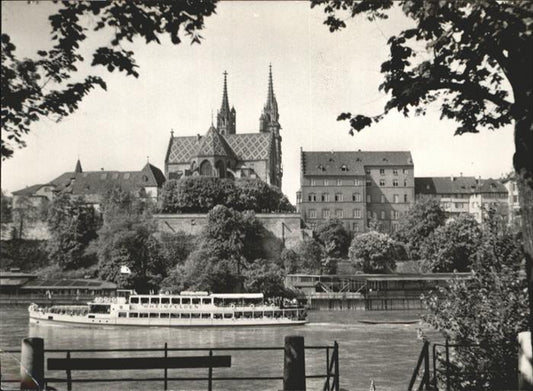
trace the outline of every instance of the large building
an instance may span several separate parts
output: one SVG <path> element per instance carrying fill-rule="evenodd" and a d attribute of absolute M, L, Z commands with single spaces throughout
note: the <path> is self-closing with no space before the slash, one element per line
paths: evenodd
<path fill-rule="evenodd" d="M 236 133 L 236 110 L 229 103 L 227 84 L 227 72 L 224 73 L 223 93 L 221 107 L 217 114 L 217 126 L 212 125 L 204 135 L 188 136 L 175 136 L 172 131 L 165 160 L 165 173 L 168 179 L 177 179 L 189 176 L 212 176 L 224 178 L 258 178 L 281 189 L 282 179 L 281 150 L 281 140 L 278 107 L 273 87 L 272 72 L 270 68 L 266 103 L 260 116 L 259 133 Z"/>
<path fill-rule="evenodd" d="M 156 200 L 165 181 L 165 177 L 160 169 L 148 163 L 139 171 L 83 171 L 80 161 L 78 160 L 74 171 L 65 173 L 47 183 L 32 186 L 13 192 L 13 205 L 15 209 L 22 198 L 29 200 L 37 207 L 45 207 L 53 199 L 56 194 L 65 193 L 75 196 L 82 196 L 87 204 L 91 204 L 98 209 L 103 196 L 109 188 L 118 187 L 125 191 L 131 192 L 142 197 L 146 197 Z"/>
<path fill-rule="evenodd" d="M 504 184 L 498 180 L 459 176 L 457 177 L 452 176 L 448 177 L 419 177 L 415 178 L 415 190 L 417 199 L 424 198 L 433 198 L 439 200 L 441 207 L 448 215 L 452 216 L 464 213 L 470 213 L 477 221 L 481 223 L 485 216 L 484 212 L 490 208 L 495 209 L 500 215 L 507 216 L 509 212 L 508 190 Z"/>
<path fill-rule="evenodd" d="M 361 151 L 331 152 L 309 152 L 301 151 L 300 190 L 297 194 L 297 207 L 306 225 L 311 228 L 326 220 L 335 218 L 343 222 L 347 229 L 354 232 L 362 232 L 368 229 L 371 221 L 375 221 L 383 230 L 392 231 L 397 228 L 400 216 L 409 210 L 415 200 L 414 185 L 414 166 L 410 151 L 381 152 Z"/>

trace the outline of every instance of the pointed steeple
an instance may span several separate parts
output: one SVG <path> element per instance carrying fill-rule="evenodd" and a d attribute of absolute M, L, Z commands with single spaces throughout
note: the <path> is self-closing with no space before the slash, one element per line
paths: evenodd
<path fill-rule="evenodd" d="M 266 132 L 270 131 L 274 128 L 280 129 L 279 122 L 278 124 L 279 118 L 278 107 L 276 97 L 274 92 L 272 70 L 272 66 L 270 63 L 269 68 L 269 74 L 268 85 L 267 100 L 264 106 L 262 114 L 260 118 L 260 132 Z"/>
<path fill-rule="evenodd" d="M 228 134 L 235 134 L 236 113 L 234 108 L 230 109 L 227 87 L 227 73 L 228 72 L 224 71 L 223 94 L 221 107 L 217 115 L 217 128 L 221 135 Z"/>
<path fill-rule="evenodd" d="M 79 157 L 76 164 L 75 171 L 73 172 L 77 173 L 81 173 L 83 172 L 81 164 Z"/>

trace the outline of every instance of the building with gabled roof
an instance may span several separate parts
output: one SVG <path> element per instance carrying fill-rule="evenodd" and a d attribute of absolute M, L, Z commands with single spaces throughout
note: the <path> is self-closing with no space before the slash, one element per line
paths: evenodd
<path fill-rule="evenodd" d="M 312 228 L 329 219 L 339 219 L 350 232 L 363 232 L 367 230 L 371 221 L 375 221 L 383 230 L 392 231 L 397 228 L 400 216 L 408 211 L 414 202 L 414 166 L 410 151 L 355 151 L 307 152 L 301 151 L 301 187 L 297 195 L 297 207 L 306 225 Z"/>
<path fill-rule="evenodd" d="M 491 208 L 495 209 L 500 215 L 507 216 L 509 212 L 508 201 L 508 190 L 502 182 L 491 178 L 487 179 L 476 178 L 472 176 L 461 176 L 437 177 L 419 177 L 415 178 L 415 191 L 417 199 L 424 198 L 433 198 L 439 200 L 441 207 L 448 215 L 452 216 L 464 213 L 470 213 L 480 224 L 484 218 L 484 212 Z"/>
<path fill-rule="evenodd" d="M 267 99 L 260 117 L 259 133 L 236 133 L 236 108 L 230 108 L 227 85 L 227 72 L 224 72 L 223 93 L 221 107 L 217 114 L 217 126 L 212 123 L 205 135 L 187 136 L 175 136 L 172 131 L 165 159 L 165 173 L 168 179 L 177 179 L 190 176 L 212 176 L 224 178 L 258 178 L 270 184 L 281 188 L 282 181 L 281 142 L 278 106 L 273 87 L 272 70 L 270 66 Z"/>
<path fill-rule="evenodd" d="M 15 206 L 21 197 L 26 197 L 31 200 L 35 204 L 51 201 L 55 195 L 64 193 L 76 196 L 82 196 L 86 202 L 98 208 L 101 202 L 103 196 L 109 189 L 117 187 L 142 197 L 147 197 L 156 200 L 165 181 L 165 177 L 161 170 L 147 162 L 144 167 L 139 171 L 83 171 L 78 158 L 74 171 L 64 173 L 52 180 L 48 183 L 40 185 L 36 185 L 22 189 L 13 193 L 13 202 Z"/>

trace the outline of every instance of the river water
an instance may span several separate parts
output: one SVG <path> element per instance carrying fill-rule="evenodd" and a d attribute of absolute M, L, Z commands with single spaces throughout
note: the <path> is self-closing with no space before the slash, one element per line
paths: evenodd
<path fill-rule="evenodd" d="M 306 345 L 332 345 L 336 340 L 339 344 L 341 387 L 349 391 L 360 390 L 367 391 L 373 379 L 377 391 L 406 390 L 423 343 L 417 337 L 417 329 L 422 327 L 425 333 L 436 336 L 435 332 L 424 329 L 420 324 L 388 324 L 370 325 L 361 323 L 357 320 L 410 320 L 419 318 L 419 312 L 391 311 L 311 312 L 309 325 L 294 327 L 218 328 L 180 328 L 102 327 L 96 328 L 29 324 L 26 306 L 5 306 L 0 309 L 0 349 L 20 349 L 21 339 L 28 336 L 45 338 L 45 349 L 118 348 L 162 348 L 167 341 L 169 347 L 240 347 L 283 346 L 285 335 L 304 335 Z M 283 351 L 253 351 L 235 352 L 218 352 L 232 356 L 232 368 L 214 369 L 214 376 L 283 376 Z M 151 383 L 74 383 L 74 390 L 154 390 L 163 389 L 163 382 Z M 282 381 L 269 381 L 241 382 L 219 381 L 214 383 L 214 390 L 281 390 Z M 325 374 L 325 351 L 307 350 L 306 355 L 306 374 Z M 2 379 L 18 378 L 19 369 L 18 354 L 1 353 Z M 98 377 L 158 377 L 162 375 L 162 370 L 132 371 L 116 371 L 112 373 L 98 373 Z M 170 382 L 169 390 L 207 390 L 205 382 Z M 207 376 L 207 370 L 169 370 L 169 376 Z M 308 379 L 307 390 L 322 390 L 323 381 Z M 73 378 L 97 376 L 93 373 L 73 372 Z M 65 384 L 51 384 L 58 389 L 66 389 Z M 87 354 L 73 353 L 73 357 L 88 357 Z M 52 375 L 65 378 L 65 372 Z M 146 354 L 160 356 L 160 351 Z M 125 353 L 114 353 L 118 358 Z"/>

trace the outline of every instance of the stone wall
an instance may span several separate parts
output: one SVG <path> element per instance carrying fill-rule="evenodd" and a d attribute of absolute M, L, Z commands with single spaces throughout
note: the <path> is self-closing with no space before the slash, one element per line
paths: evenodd
<path fill-rule="evenodd" d="M 263 246 L 269 253 L 279 252 L 279 250 L 283 245 L 287 248 L 293 248 L 302 240 L 306 234 L 301 228 L 300 218 L 300 214 L 256 214 L 257 219 L 262 223 L 265 228 Z M 159 232 L 176 232 L 180 231 L 194 235 L 200 234 L 202 230 L 207 224 L 207 214 L 157 214 L 153 217 L 157 222 Z"/>

